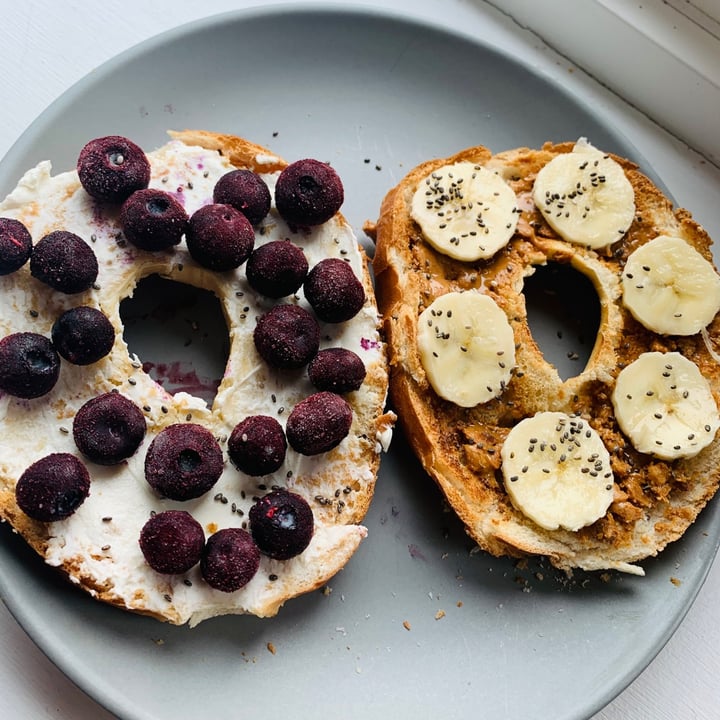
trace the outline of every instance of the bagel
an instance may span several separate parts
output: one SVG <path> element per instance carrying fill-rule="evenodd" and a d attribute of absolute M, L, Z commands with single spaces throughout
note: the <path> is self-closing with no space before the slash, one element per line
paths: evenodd
<path fill-rule="evenodd" d="M 307 361 L 288 369 L 263 361 L 253 339 L 258 319 L 278 305 L 302 308 L 306 317 L 314 314 L 302 288 L 277 299 L 254 291 L 243 266 L 217 271 L 199 263 L 189 251 L 187 238 L 164 249 L 141 249 L 126 238 L 119 200 L 98 201 L 87 192 L 76 170 L 55 174 L 47 161 L 28 171 L 0 206 L 0 217 L 22 222 L 34 242 L 30 261 L 0 277 L 0 338 L 28 332 L 50 339 L 59 318 L 70 309 L 85 307 L 100 310 L 112 325 L 111 347 L 104 357 L 79 364 L 61 357 L 56 383 L 42 395 L 19 397 L 5 389 L 0 398 L 0 514 L 49 565 L 62 569 L 72 581 L 100 601 L 175 624 L 196 625 L 207 618 L 227 614 L 275 615 L 286 600 L 317 588 L 345 566 L 368 532 L 361 524 L 372 497 L 382 451 L 390 440 L 394 416 L 384 410 L 387 391 L 386 363 L 367 257 L 340 211 L 310 226 L 287 225 L 274 206 L 255 226 L 254 248 L 287 238 L 304 251 L 310 270 L 325 258 L 342 258 L 360 283 L 362 304 L 351 319 L 319 322 L 319 348 L 351 349 L 362 361 L 365 377 L 352 388 L 323 394 L 309 378 Z M 120 304 L 148 276 L 158 276 L 213 292 L 221 303 L 230 337 L 228 363 L 212 404 L 183 391 L 172 394 L 152 379 L 125 343 Z M 271 532 L 259 554 L 252 542 L 247 558 L 236 561 L 246 569 L 255 562 L 257 571 L 240 587 L 209 583 L 211 559 L 179 571 L 180 562 L 148 564 L 140 540 L 147 522 L 166 511 L 184 510 L 202 529 L 199 542 L 204 549 L 222 529 L 245 529 L 257 541 L 252 512 L 269 496 L 287 491 L 312 513 L 303 551 L 287 556 L 287 548 L 267 550 L 277 539 Z M 150 167 L 149 187 L 169 191 L 191 217 L 201 207 L 212 203 L 216 181 L 234 169 L 245 168 L 260 176 L 272 194 L 286 162 L 267 149 L 237 136 L 189 130 L 170 133 L 172 140 L 147 155 Z M 322 395 L 313 412 L 341 404 L 349 425 L 328 447 L 288 446 L 280 466 L 270 472 L 243 470 L 229 456 L 229 437 L 244 418 L 258 416 L 275 418 L 284 432 L 292 410 L 313 395 Z M 75 437 L 78 413 L 93 399 L 109 394 L 124 397 L 138 410 L 144 431 L 133 454 L 120 460 L 92 457 Z M 146 481 L 152 445 L 169 427 L 199 427 L 198 436 L 212 435 L 210 454 L 219 474 L 199 496 L 176 494 L 166 456 L 155 445 L 158 487 Z M 50 520 L 29 515 L 21 501 L 20 480 L 34 464 L 46 458 L 51 471 L 61 476 L 65 463 L 90 479 L 86 494 L 68 516 Z M 97 258 L 97 277 L 87 289 L 70 293 L 50 286 L 52 267 L 42 276 L 37 250 L 41 238 L 60 229 L 82 238 Z"/>
<path fill-rule="evenodd" d="M 641 562 L 680 537 L 717 490 L 720 473 L 720 443 L 716 437 L 720 374 L 716 345 L 720 331 L 718 277 L 712 262 L 710 237 L 686 210 L 680 209 L 629 159 L 602 153 L 585 139 L 535 148 L 517 148 L 495 154 L 480 146 L 422 163 L 410 171 L 384 198 L 377 221 L 365 227 L 376 244 L 373 265 L 390 366 L 390 403 L 413 450 L 481 549 L 495 556 L 544 556 L 560 570 L 614 570 L 643 575 Z M 599 300 L 599 328 L 587 364 L 575 376 L 563 378 L 542 353 L 530 329 L 524 286 L 539 267 L 554 266 L 574 269 L 590 280 Z M 651 293 L 649 278 L 632 278 L 631 265 L 650 277 L 651 267 L 634 252 L 643 247 L 657 259 L 662 249 L 650 241 L 669 236 L 681 252 L 668 262 L 674 271 L 654 289 L 672 294 L 675 281 L 697 275 L 682 264 L 692 256 L 702 267 L 707 286 L 687 289 L 690 312 L 672 311 L 674 300 L 660 295 L 633 298 L 632 293 Z M 696 398 L 694 382 L 703 401 L 689 411 L 699 429 L 674 440 L 686 418 L 673 403 L 681 397 Z M 469 344 L 472 331 L 484 336 L 482 349 L 454 346 L 452 360 L 443 361 L 444 348 L 465 332 Z M 552 190 L 563 166 L 578 174 L 565 192 Z M 489 175 L 494 183 L 484 199 L 466 187 Z M 536 427 L 551 437 L 562 426 L 552 459 L 548 442 L 532 436 Z M 583 224 L 587 213 L 611 234 L 603 240 Z M 501 225 L 483 238 L 497 205 L 505 203 Z M 578 463 L 566 473 L 572 454 L 559 446 L 570 442 L 577 435 Z M 463 322 L 440 319 L 448 307 L 464 312 Z M 682 315 L 685 329 L 664 328 L 662 322 Z M 591 178 L 589 165 L 598 162 L 611 165 Z M 671 418 L 651 403 L 662 395 Z M 693 365 L 686 379 L 677 380 L 680 365 Z M 584 458 L 585 435 L 598 444 Z M 603 202 L 613 219 L 601 222 Z M 482 367 L 481 349 L 492 366 Z M 696 311 L 701 327 L 688 321 Z M 505 353 L 501 369 L 495 353 Z"/>

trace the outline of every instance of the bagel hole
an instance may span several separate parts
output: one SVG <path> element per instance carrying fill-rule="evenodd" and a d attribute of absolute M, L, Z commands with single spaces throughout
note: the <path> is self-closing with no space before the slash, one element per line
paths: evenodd
<path fill-rule="evenodd" d="M 555 366 L 561 379 L 566 380 L 581 373 L 590 359 L 600 325 L 600 302 L 595 288 L 591 280 L 568 264 L 551 262 L 546 265 L 536 266 L 532 275 L 525 279 L 523 290 L 527 309 L 528 322 L 532 336 L 546 360 Z"/>
<path fill-rule="evenodd" d="M 229 352 L 229 332 L 219 299 L 210 291 L 151 274 L 139 281 L 132 297 L 125 298 L 120 305 L 120 316 L 124 326 L 124 339 L 131 355 L 137 355 L 145 371 L 170 394 L 185 392 L 200 398 L 212 405 L 227 364 Z"/>

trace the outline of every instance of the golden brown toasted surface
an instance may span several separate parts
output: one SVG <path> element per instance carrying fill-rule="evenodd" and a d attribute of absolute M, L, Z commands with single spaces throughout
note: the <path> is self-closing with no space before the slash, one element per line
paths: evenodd
<path fill-rule="evenodd" d="M 546 554 L 559 568 L 614 568 L 640 573 L 632 563 L 655 554 L 685 531 L 718 488 L 720 447 L 718 439 L 694 458 L 667 463 L 636 452 L 617 426 L 610 399 L 617 372 L 647 350 L 678 351 L 694 361 L 711 384 L 716 403 L 720 398 L 720 367 L 712 358 L 700 334 L 684 338 L 657 335 L 638 324 L 621 303 L 620 278 L 627 257 L 636 248 L 662 233 L 680 236 L 711 261 L 711 239 L 684 209 L 675 210 L 671 202 L 631 161 L 616 157 L 635 190 L 636 216 L 624 239 L 599 252 L 566 243 L 549 227 L 531 199 L 535 174 L 556 154 L 571 151 L 574 142 L 535 149 L 521 148 L 493 155 L 486 147 L 467 148 L 453 157 L 434 159 L 415 168 L 385 196 L 375 227 L 368 228 L 377 240 L 374 261 L 377 297 L 390 356 L 390 399 L 412 447 L 479 545 L 494 555 Z M 545 409 L 580 415 L 598 431 L 611 455 L 616 484 L 614 501 L 605 517 L 577 532 L 543 530 L 517 510 L 505 492 L 500 471 L 500 449 L 510 429 L 522 419 Z M 515 336 L 517 367 L 505 392 L 496 399 L 467 410 L 439 397 L 428 383 L 417 349 L 417 317 L 441 293 L 475 288 L 491 296 L 507 315 Z M 489 260 L 463 263 L 439 253 L 423 240 L 420 228 L 412 219 L 408 208 L 417 185 L 433 170 L 465 159 L 497 170 L 515 191 L 521 213 L 517 229 L 509 244 Z M 554 366 L 546 361 L 531 334 L 523 289 L 526 278 L 544 263 L 568 263 L 591 280 L 600 300 L 600 328 L 587 366 L 576 376 L 563 381 Z M 707 331 L 716 341 L 720 328 L 717 317 Z"/>
<path fill-rule="evenodd" d="M 186 129 L 182 131 L 169 131 L 169 135 L 174 139 L 179 140 L 188 145 L 196 145 L 210 150 L 214 150 L 225 156 L 234 167 L 241 168 L 246 168 L 259 173 L 268 173 L 280 171 L 288 164 L 286 160 L 277 156 L 265 147 L 256 144 L 244 138 L 233 135 L 217 133 L 200 129 Z"/>

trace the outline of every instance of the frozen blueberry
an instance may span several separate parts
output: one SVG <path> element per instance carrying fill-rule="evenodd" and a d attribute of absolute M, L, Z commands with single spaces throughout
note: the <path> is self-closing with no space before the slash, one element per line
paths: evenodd
<path fill-rule="evenodd" d="M 148 482 L 161 496 L 174 500 L 183 501 L 199 497 L 208 491 L 218 481 L 223 469 L 223 456 L 219 444 L 210 431 L 202 426 L 192 423 L 177 423 L 164 428 L 153 440 L 148 449 L 145 460 L 145 475 Z"/>
<path fill-rule="evenodd" d="M 238 528 L 225 528 L 216 532 L 208 538 L 201 561 L 201 573 L 204 579 L 212 588 L 224 592 L 233 592 L 245 586 L 254 576 L 259 568 L 260 552 L 251 535 L 245 530 Z"/>
<path fill-rule="evenodd" d="M 71 232 L 61 230 L 50 233 L 42 238 L 34 247 L 30 260 L 30 267 L 32 276 L 56 290 L 68 294 L 75 294 L 89 289 L 96 280 L 98 273 L 98 263 L 94 251 L 83 239 Z"/>
<path fill-rule="evenodd" d="M 339 395 L 326 391 L 321 391 L 307 397 L 295 406 L 288 417 L 286 425 L 287 440 L 292 448 L 302 455 L 314 455 L 329 451 L 338 445 L 348 434 L 352 423 L 353 415 L 350 405 Z"/>
<path fill-rule="evenodd" d="M 91 140 L 82 149 L 77 160 L 77 169 L 80 181 L 87 193 L 98 200 L 111 203 L 121 203 L 134 192 L 147 187 L 150 179 L 150 164 L 143 150 L 127 138 L 120 136 L 106 136 Z"/>
<path fill-rule="evenodd" d="M 205 545 L 205 538 L 202 526 L 188 512 L 180 510 L 168 510 L 153 515 L 142 528 L 139 539 L 140 548 L 149 566 L 157 572 L 165 574 L 178 574 L 186 572 L 200 562 Z"/>
<path fill-rule="evenodd" d="M 16 271 L 26 263 L 32 253 L 32 241 L 31 236 L 27 229 L 20 221 L 9 218 L 0 218 L 0 275 L 6 275 Z"/>
<path fill-rule="evenodd" d="M 280 174 L 276 183 L 275 194 L 276 207 L 282 218 L 291 226 L 314 226 L 324 223 L 336 214 L 344 200 L 344 191 L 342 182 L 333 168 L 327 164 L 313 159 L 303 159 L 290 164 Z"/>
<path fill-rule="evenodd" d="M 108 392 L 90 399 L 78 410 L 73 421 L 73 437 L 77 447 L 84 456 L 97 464 L 109 466 L 122 462 L 134 454 L 145 437 L 146 429 L 146 421 L 140 409 L 133 401 L 117 392 Z"/>
<path fill-rule="evenodd" d="M 259 476 L 271 473 L 278 469 L 284 462 L 287 444 L 284 432 L 279 422 L 274 417 L 263 415 L 254 415 L 246 418 L 235 426 L 228 441 L 228 453 L 231 460 L 238 469 L 251 476 Z"/>
<path fill-rule="evenodd" d="M 339 394 L 350 392 L 359 389 L 366 376 L 366 370 L 362 359 L 355 353 L 348 349 L 336 347 L 322 350 L 311 360 L 308 366 L 308 375 L 311 382 L 318 390 L 330 391 Z"/>
<path fill-rule="evenodd" d="M 320 320 L 331 323 L 343 322 L 352 318 L 359 312 L 365 301 L 365 292 L 362 284 L 346 261 L 336 258 L 327 258 L 318 262 L 309 272 L 304 284 L 304 290 L 306 298 Z"/>
<path fill-rule="evenodd" d="M 304 253 L 299 247 L 289 240 L 275 240 L 267 243 L 255 249 L 249 258 L 245 269 L 248 282 L 254 290 L 263 295 L 273 298 L 281 298 L 296 292 L 302 285 L 308 273 L 308 262 Z"/>
<path fill-rule="evenodd" d="M 300 554 L 306 549 L 312 539 L 314 528 L 314 520 L 312 511 L 306 500 L 299 495 L 285 490 L 279 490 L 268 493 L 258 500 L 251 508 L 249 512 L 250 527 L 252 536 L 261 552 L 274 559 L 287 560 Z"/>
<path fill-rule="evenodd" d="M 127 240 L 140 249 L 151 251 L 157 251 L 169 248 L 179 243 L 188 226 L 188 216 L 182 205 L 170 194 L 161 190 L 148 188 L 136 191 L 123 203 L 120 213 L 120 222 Z"/>
<path fill-rule="evenodd" d="M 71 453 L 52 453 L 38 460 L 25 470 L 17 482 L 15 491 L 17 504 L 23 512 L 33 519 L 45 522 L 61 521 L 73 514 L 89 495 L 90 489 L 90 476 L 84 464 Z"/>
<path fill-rule="evenodd" d="M 245 262 L 253 249 L 255 240 L 254 230 L 248 219 L 239 211 L 227 204 L 209 204 L 198 209 L 190 218 L 186 234 L 186 242 L 191 256 L 201 265 L 211 270 L 220 272 L 235 269 Z"/>
<path fill-rule="evenodd" d="M 320 339 L 319 325 L 310 312 L 296 305 L 281 304 L 274 307 L 259 318 L 254 333 L 254 343 L 259 354 L 271 367 L 282 369 L 295 369 L 305 366 L 318 351 Z"/>
<path fill-rule="evenodd" d="M 268 214 L 271 204 L 271 194 L 264 180 L 258 174 L 246 169 L 236 169 L 225 174 L 216 183 L 213 194 L 214 203 L 228 204 L 244 214 L 252 225 L 257 225 Z"/>
<path fill-rule="evenodd" d="M 96 362 L 107 355 L 113 347 L 115 336 L 115 331 L 110 321 L 105 314 L 98 309 L 86 306 L 70 308 L 58 318 L 53 325 L 51 333 L 52 342 L 60 355 L 69 362 L 79 365 L 88 365 Z"/>
<path fill-rule="evenodd" d="M 19 332 L 7 336 L 0 341 L 0 389 L 13 396 L 25 399 L 40 397 L 52 390 L 58 380 L 60 369 L 60 358 L 50 339 L 40 334 L 29 332 Z"/>

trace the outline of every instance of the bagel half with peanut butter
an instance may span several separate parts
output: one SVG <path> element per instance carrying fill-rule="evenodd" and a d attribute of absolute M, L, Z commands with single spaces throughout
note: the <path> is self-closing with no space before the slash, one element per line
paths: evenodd
<path fill-rule="evenodd" d="M 717 438 L 720 366 L 715 348 L 719 338 L 720 280 L 713 264 L 710 237 L 685 209 L 678 209 L 632 161 L 600 151 L 584 138 L 574 143 L 546 144 L 540 149 L 520 148 L 494 154 L 482 146 L 420 164 L 386 195 L 376 224 L 367 228 L 376 241 L 374 264 L 377 297 L 389 350 L 391 402 L 412 448 L 479 546 L 494 556 L 545 556 L 560 569 L 615 570 L 644 575 L 641 562 L 681 536 L 716 492 L 720 478 L 720 442 Z M 554 263 L 569 265 L 592 281 L 600 303 L 599 329 L 586 367 L 565 380 L 543 355 L 530 330 L 523 286 L 538 267 Z"/>
<path fill-rule="evenodd" d="M 388 375 L 367 258 L 339 209 L 344 197 L 341 181 L 328 165 L 309 159 L 288 163 L 265 148 L 236 136 L 185 130 L 151 153 L 121 135 L 96 138 L 79 151 L 77 169 L 53 175 L 49 161 L 29 170 L 0 206 L 0 356 L 0 515 L 49 563 L 99 600 L 176 624 L 192 624 L 223 614 L 274 615 L 287 599 L 319 588 L 345 565 L 368 533 L 361 523 L 372 497 L 382 449 L 388 444 L 395 416 L 384 411 Z M 229 333 L 229 359 L 212 404 L 183 391 L 172 394 L 154 380 L 126 344 L 119 305 L 151 274 L 213 292 L 221 303 Z"/>

